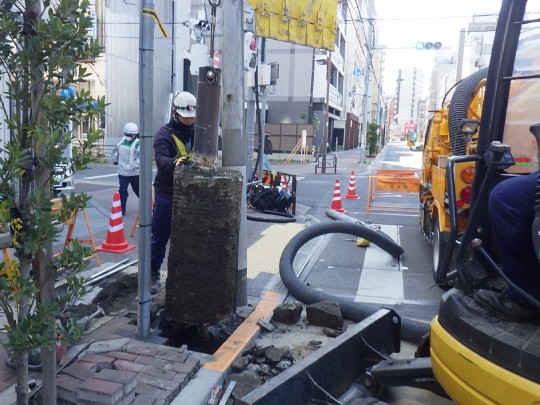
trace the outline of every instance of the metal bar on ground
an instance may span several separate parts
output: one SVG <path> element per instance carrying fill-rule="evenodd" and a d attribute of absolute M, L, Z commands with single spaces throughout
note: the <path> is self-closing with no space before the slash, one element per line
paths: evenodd
<path fill-rule="evenodd" d="M 138 263 L 138 260 L 131 261 L 133 262 L 128 263 L 121 267 L 114 269 L 107 273 L 100 276 L 87 281 L 88 284 L 92 284 L 100 280 L 117 273 L 129 267 Z"/>

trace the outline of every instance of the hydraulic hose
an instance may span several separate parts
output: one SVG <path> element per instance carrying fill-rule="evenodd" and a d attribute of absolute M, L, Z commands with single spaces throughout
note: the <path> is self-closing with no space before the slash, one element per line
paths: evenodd
<path fill-rule="evenodd" d="M 378 232 L 366 226 L 356 223 L 339 221 L 335 222 L 324 222 L 310 226 L 294 236 L 286 246 L 281 256 L 279 266 L 281 279 L 291 295 L 309 305 L 325 300 L 335 300 L 339 305 L 343 316 L 351 321 L 360 322 L 380 309 L 377 305 L 354 302 L 341 297 L 337 297 L 323 292 L 317 291 L 303 284 L 297 277 L 293 268 L 294 258 L 301 247 L 309 241 L 319 236 L 331 233 L 344 233 L 364 238 L 378 246 L 394 257 L 399 258 L 404 251 L 402 247 L 382 235 Z M 401 337 L 406 340 L 414 342 L 420 341 L 429 331 L 429 323 L 403 318 L 402 319 Z"/>

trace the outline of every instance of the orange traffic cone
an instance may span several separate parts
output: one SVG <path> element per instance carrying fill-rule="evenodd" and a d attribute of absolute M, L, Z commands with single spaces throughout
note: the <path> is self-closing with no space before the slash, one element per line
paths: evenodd
<path fill-rule="evenodd" d="M 339 179 L 336 179 L 332 201 L 330 208 L 331 209 L 341 213 L 346 213 L 347 211 L 342 207 L 341 198 L 340 182 Z"/>
<path fill-rule="evenodd" d="M 288 181 L 286 177 L 287 176 L 281 175 L 280 180 L 280 185 L 282 189 L 287 189 L 288 187 Z"/>
<path fill-rule="evenodd" d="M 348 189 L 346 195 L 343 197 L 346 199 L 359 199 L 360 197 L 358 196 L 356 192 L 355 179 L 355 173 L 353 169 L 351 172 Z"/>
<path fill-rule="evenodd" d="M 125 239 L 121 207 L 120 196 L 119 192 L 115 192 L 112 205 L 108 231 L 107 233 L 106 240 L 103 244 L 97 247 L 97 250 L 115 253 L 122 253 L 128 250 L 135 248 L 135 245 L 128 244 Z"/>

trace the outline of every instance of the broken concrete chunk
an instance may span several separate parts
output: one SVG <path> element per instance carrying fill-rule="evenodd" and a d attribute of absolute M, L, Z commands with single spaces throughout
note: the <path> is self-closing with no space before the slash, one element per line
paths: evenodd
<path fill-rule="evenodd" d="M 336 301 L 329 300 L 325 300 L 308 306 L 306 308 L 307 321 L 314 325 L 337 329 L 343 327 L 343 317 L 339 305 Z"/>
<path fill-rule="evenodd" d="M 276 322 L 287 324 L 296 324 L 300 319 L 303 309 L 303 304 L 298 301 L 288 301 L 281 304 L 273 310 L 273 315 L 272 320 Z"/>

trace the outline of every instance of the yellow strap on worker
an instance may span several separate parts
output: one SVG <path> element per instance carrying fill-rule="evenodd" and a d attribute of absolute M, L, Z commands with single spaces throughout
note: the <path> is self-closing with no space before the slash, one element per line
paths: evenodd
<path fill-rule="evenodd" d="M 177 159 L 178 158 L 189 156 L 190 152 L 186 146 L 178 137 L 174 136 L 175 135 L 171 133 L 171 135 L 173 139 L 176 144 L 178 151 Z"/>

